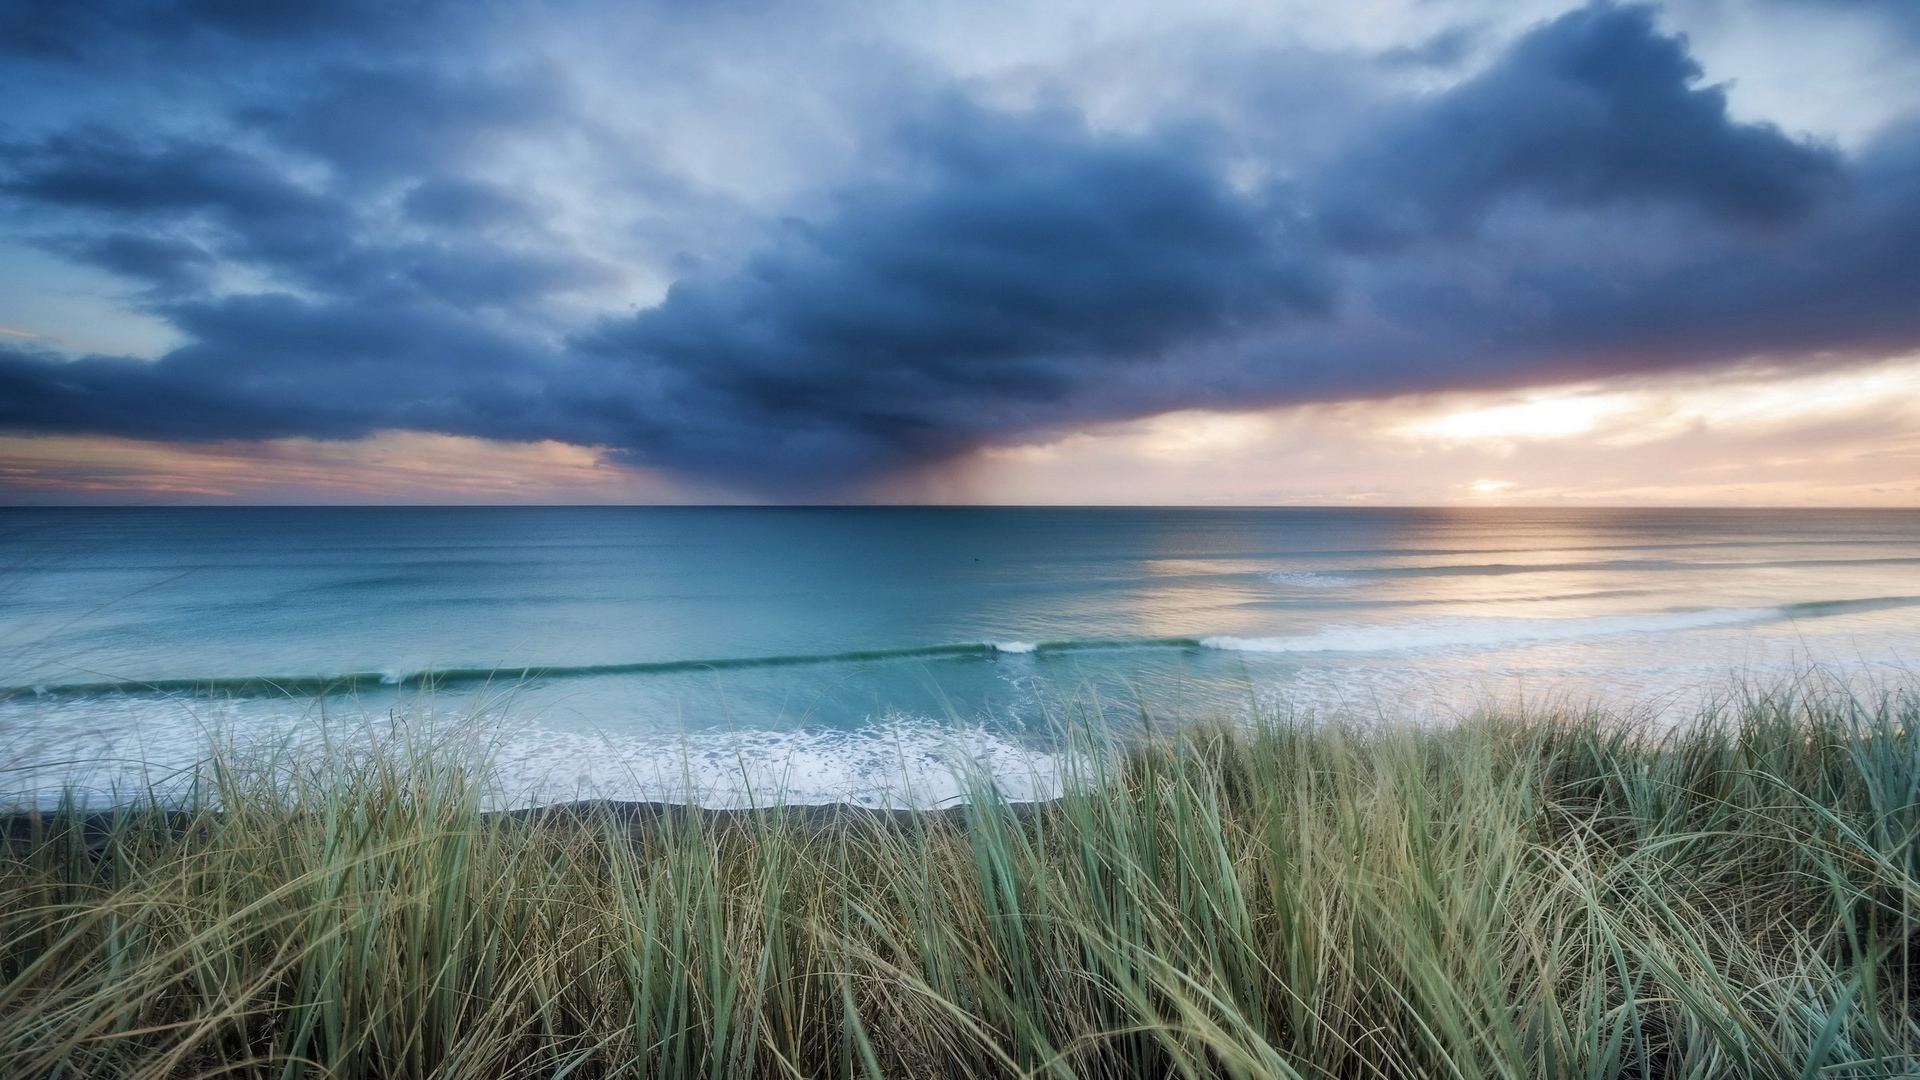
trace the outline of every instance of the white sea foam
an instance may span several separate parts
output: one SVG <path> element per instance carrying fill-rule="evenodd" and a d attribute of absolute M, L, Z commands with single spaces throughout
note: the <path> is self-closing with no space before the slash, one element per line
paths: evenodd
<path fill-rule="evenodd" d="M 1320 572 L 1296 570 L 1286 571 L 1277 570 L 1268 572 L 1262 575 L 1266 580 L 1275 584 L 1296 588 L 1311 589 L 1331 589 L 1355 586 L 1359 582 L 1354 578 Z"/>
<path fill-rule="evenodd" d="M 1256 653 L 1391 652 L 1465 648 L 1493 648 L 1537 642 L 1573 640 L 1633 633 L 1653 633 L 1761 623 L 1784 617 L 1778 608 L 1712 610 L 1574 618 L 1449 618 L 1390 625 L 1330 625 L 1310 634 L 1291 637 L 1260 637 L 1212 636 L 1201 639 L 1203 647 Z"/>
<path fill-rule="evenodd" d="M 1032 653 L 1038 648 L 1037 643 L 1021 641 L 990 642 L 990 647 L 995 651 L 1000 653 L 1019 654 Z"/>
<path fill-rule="evenodd" d="M 540 732 L 501 745 L 495 759 L 502 791 L 523 804 L 582 798 L 693 803 L 712 808 L 843 803 L 878 808 L 934 808 L 956 804 L 988 786 L 1014 802 L 1055 797 L 1077 768 L 1069 755 L 1024 744 L 984 728 L 922 718 L 899 718 L 854 729 L 754 730 L 690 733 L 685 735 Z"/>
<path fill-rule="evenodd" d="M 489 745 L 506 806 L 590 797 L 727 806 L 842 802 L 881 807 L 949 805 L 988 782 L 1010 799 L 1047 798 L 1084 764 L 1068 749 L 1003 724 L 970 722 L 961 715 L 881 717 L 844 723 L 677 727 L 666 712 L 604 687 L 598 697 L 584 696 L 585 680 L 527 694 L 439 691 L 362 704 L 356 697 L 315 698 L 133 693 L 18 695 L 0 702 L 0 803 L 46 801 L 70 785 L 100 804 L 182 789 L 215 741 L 255 755 L 299 760 L 386 737 L 464 725 Z M 1249 665 L 1252 690 L 1268 708 L 1329 715 L 1349 710 L 1404 716 L 1524 685 L 1529 694 L 1657 695 L 1684 702 L 1686 687 L 1723 688 L 1730 669 L 1761 679 L 1817 661 L 1901 673 L 1901 651 L 1912 638 L 1911 614 L 1881 600 L 1562 618 L 1455 617 L 1385 625 L 1328 625 L 1291 637 L 1206 637 L 1208 648 L 1301 655 L 1285 664 Z M 1018 687 L 1017 700 L 1028 703 L 1052 692 L 1042 664 L 1006 663 L 991 674 Z M 1693 633 L 1714 628 L 1755 627 L 1754 633 Z M 993 647 L 1014 653 L 1030 643 L 1006 641 Z M 1847 619 L 1808 621 L 1811 614 L 1847 614 Z"/>
<path fill-rule="evenodd" d="M 875 808 L 932 808 L 954 804 L 987 787 L 1014 801 L 1050 798 L 1078 768 L 1072 754 L 985 725 L 899 715 L 849 728 L 832 727 L 595 731 L 530 722 L 511 707 L 473 712 L 471 699 L 421 697 L 401 721 L 342 710 L 323 720 L 317 708 L 284 706 L 268 713 L 270 702 L 211 700 L 168 704 L 115 695 L 51 711 L 31 699 L 0 704 L 0 754 L 11 764 L 0 773 L 0 805 L 52 805 L 64 789 L 91 806 L 185 797 L 216 746 L 233 761 L 322 761 L 397 738 L 429 738 L 454 754 L 470 749 L 491 769 L 495 806 L 506 808 L 589 798 L 686 803 L 716 808 L 794 804 L 846 803 Z"/>

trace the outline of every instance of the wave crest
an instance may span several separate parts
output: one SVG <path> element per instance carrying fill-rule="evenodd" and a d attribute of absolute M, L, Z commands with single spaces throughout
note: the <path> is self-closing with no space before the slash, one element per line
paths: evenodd
<path fill-rule="evenodd" d="M 1249 652 L 1373 652 L 1457 646 L 1485 647 L 1627 633 L 1647 633 L 1827 617 L 1920 605 L 1920 596 L 1904 595 L 1795 602 L 1773 607 L 1729 608 L 1570 618 L 1461 618 L 1394 624 L 1336 624 L 1293 637 L 1214 635 L 1202 637 L 1094 638 L 1051 641 L 986 641 L 823 653 L 562 666 L 462 667 L 356 672 L 330 675 L 186 677 L 0 687 L 0 700 L 32 696 L 74 696 L 194 694 L 236 697 L 307 697 L 380 689 L 427 689 L 544 680 L 794 666 L 936 660 L 989 660 L 999 655 L 1050 655 L 1101 651 L 1207 649 Z"/>

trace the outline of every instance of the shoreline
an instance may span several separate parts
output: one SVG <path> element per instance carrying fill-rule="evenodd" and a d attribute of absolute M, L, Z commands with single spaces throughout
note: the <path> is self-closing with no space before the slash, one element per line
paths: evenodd
<path fill-rule="evenodd" d="M 706 827 L 740 828 L 755 823 L 791 824 L 806 827 L 877 824 L 903 828 L 933 822 L 964 825 L 973 803 L 924 808 L 871 807 L 849 802 L 776 804 L 762 807 L 708 807 L 693 803 L 607 799 L 584 799 L 508 809 L 478 810 L 473 817 L 480 821 L 505 820 L 532 825 L 589 826 L 609 821 L 633 827 L 670 824 L 693 817 Z M 30 842 L 36 826 L 44 831 L 67 828 L 76 822 L 91 844 L 96 838 L 103 843 L 128 822 L 164 822 L 169 833 L 182 834 L 198 823 L 223 817 L 219 809 L 193 810 L 134 804 L 113 810 L 90 810 L 77 813 L 33 810 L 0 810 L 0 844 Z M 996 801 L 993 806 L 1023 822 L 1060 805 L 1068 796 L 1050 798 Z"/>
<path fill-rule="evenodd" d="M 1452 728 L 1351 729 L 1325 725 L 1171 728 L 1065 798 L 904 810 L 831 803 L 742 808 L 596 799 L 485 811 L 485 776 L 430 744 L 390 744 L 321 769 L 227 770 L 200 809 L 9 815 L 0 831 L 0 1076 L 422 1075 L 421 1061 L 456 1061 L 458 1075 L 986 1076 L 1834 1075 L 1860 1079 L 1920 1071 L 1920 688 L 1865 702 L 1786 687 L 1756 690 L 1718 718 L 1656 733 L 1598 712 L 1485 716 Z"/>

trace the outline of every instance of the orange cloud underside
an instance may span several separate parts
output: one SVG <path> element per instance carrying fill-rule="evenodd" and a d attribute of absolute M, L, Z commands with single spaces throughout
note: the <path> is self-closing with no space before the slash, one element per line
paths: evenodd
<path fill-rule="evenodd" d="M 1710 375 L 1545 388 L 1506 394 L 1453 394 L 1234 413 L 1191 411 L 1086 429 L 1028 445 L 990 448 L 952 465 L 874 485 L 856 495 L 884 502 L 1234 504 L 1333 503 L 1367 504 L 1580 503 L 1621 504 L 1920 505 L 1920 357 L 1827 371 L 1746 370 Z M 461 502 L 542 503 L 738 501 L 739 494 L 624 465 L 603 449 L 553 442 L 518 444 L 430 434 L 388 433 L 365 439 L 170 444 L 83 437 L 0 437 L 0 499 L 21 502 Z"/>
<path fill-rule="evenodd" d="M 1079 432 L 1049 442 L 992 450 L 942 479 L 949 499 L 1048 503 L 1069 492 L 1076 501 L 1138 503 L 1553 504 L 1920 505 L 1920 357 L 1873 365 L 1789 371 L 1761 369 L 1547 388 L 1503 394 L 1448 394 L 1232 414 L 1185 412 Z"/>
<path fill-rule="evenodd" d="M 551 502 L 629 501 L 674 498 L 674 488 L 648 473 L 616 464 L 601 450 L 555 442 L 520 444 L 420 433 L 388 433 L 364 439 L 334 442 L 304 439 L 198 444 L 170 444 L 83 437 L 0 438 L 0 488 L 30 497 L 69 495 L 84 501 Z"/>

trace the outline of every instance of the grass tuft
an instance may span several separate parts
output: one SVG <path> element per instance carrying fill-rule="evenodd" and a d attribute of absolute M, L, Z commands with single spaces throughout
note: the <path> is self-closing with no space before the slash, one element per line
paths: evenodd
<path fill-rule="evenodd" d="M 489 813 L 490 775 L 455 747 L 404 738 L 314 761 L 215 757 L 192 803 L 14 817 L 0 858 L 0 1077 L 335 1077 L 882 1076 L 1879 1077 L 1920 1073 L 1920 772 L 1920 698 L 1893 691 L 1874 699 L 1784 691 L 1754 695 L 1661 734 L 1591 712 L 1480 716 L 1443 730 L 1278 723 L 1159 732 L 1066 784 L 1066 795 L 1042 806 L 1011 806 L 983 782 L 964 810 L 915 816 L 797 811 L 635 814 L 592 803 L 545 816 Z"/>

